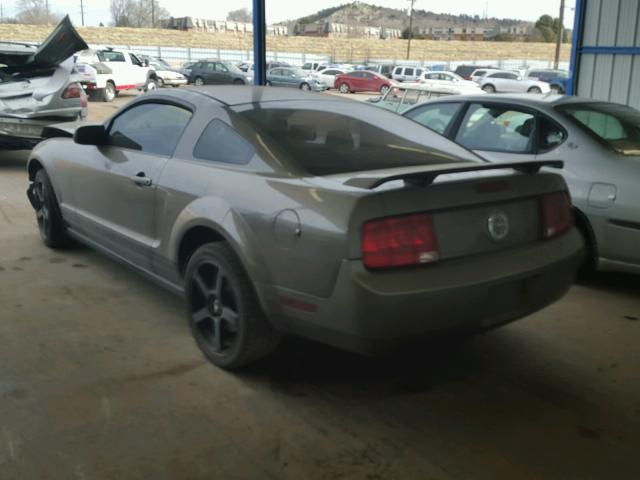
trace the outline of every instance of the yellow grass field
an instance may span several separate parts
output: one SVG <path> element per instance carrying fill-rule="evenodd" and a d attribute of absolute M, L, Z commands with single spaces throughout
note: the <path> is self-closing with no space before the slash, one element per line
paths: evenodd
<path fill-rule="evenodd" d="M 146 29 L 95 27 L 81 27 L 77 29 L 88 44 L 155 46 L 205 48 L 231 50 L 249 50 L 253 48 L 251 36 L 238 34 L 189 32 L 161 29 Z M 433 60 L 442 61 L 500 59 L 543 60 L 548 61 L 553 60 L 555 48 L 553 44 L 543 43 L 412 40 L 411 60 L 426 61 Z M 369 59 L 406 59 L 407 40 L 348 39 L 299 37 L 282 37 L 270 36 L 267 40 L 267 50 L 277 52 L 290 52 L 327 55 L 338 61 L 365 61 Z M 52 28 L 48 26 L 0 24 L 0 40 L 37 42 L 43 40 Z M 564 44 L 561 51 L 561 61 L 568 61 L 570 53 L 570 44 Z"/>

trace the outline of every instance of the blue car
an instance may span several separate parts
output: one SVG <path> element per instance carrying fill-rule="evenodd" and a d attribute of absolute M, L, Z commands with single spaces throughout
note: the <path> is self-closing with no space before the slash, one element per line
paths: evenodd
<path fill-rule="evenodd" d="M 570 81 L 569 72 L 563 70 L 541 69 L 537 69 L 535 70 L 531 70 L 525 75 L 529 78 L 535 79 L 549 83 L 551 90 L 561 94 L 566 93 Z"/>

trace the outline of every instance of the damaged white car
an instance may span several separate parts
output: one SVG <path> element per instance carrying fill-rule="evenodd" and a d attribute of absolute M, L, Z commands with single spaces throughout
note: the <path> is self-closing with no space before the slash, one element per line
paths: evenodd
<path fill-rule="evenodd" d="M 8 42 L 0 42 L 0 149 L 30 149 L 42 140 L 43 128 L 53 124 L 85 118 L 87 114 L 87 98 L 79 82 L 72 57 L 75 52 L 87 48 L 86 44 L 74 28 L 67 15 L 40 46 Z"/>

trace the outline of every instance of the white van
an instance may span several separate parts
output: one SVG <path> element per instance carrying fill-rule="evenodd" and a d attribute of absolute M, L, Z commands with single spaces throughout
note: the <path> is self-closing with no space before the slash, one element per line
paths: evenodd
<path fill-rule="evenodd" d="M 426 70 L 420 67 L 408 66 L 396 66 L 391 74 L 391 78 L 396 81 L 401 82 L 417 82 L 425 71 Z"/>

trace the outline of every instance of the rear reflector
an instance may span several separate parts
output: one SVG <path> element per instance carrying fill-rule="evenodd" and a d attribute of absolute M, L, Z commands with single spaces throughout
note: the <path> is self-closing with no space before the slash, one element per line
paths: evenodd
<path fill-rule="evenodd" d="M 540 198 L 540 212 L 542 227 L 542 235 L 543 239 L 547 239 L 552 238 L 568 231 L 573 224 L 571 209 L 571 204 L 569 196 L 567 192 L 557 192 L 545 195 Z"/>
<path fill-rule="evenodd" d="M 404 216 L 387 218 L 368 222 L 363 227 L 362 247 L 363 263 L 368 269 L 380 269 L 423 264 L 437 261 L 439 257 L 437 238 L 431 215 L 427 214 L 413 214 Z"/>

